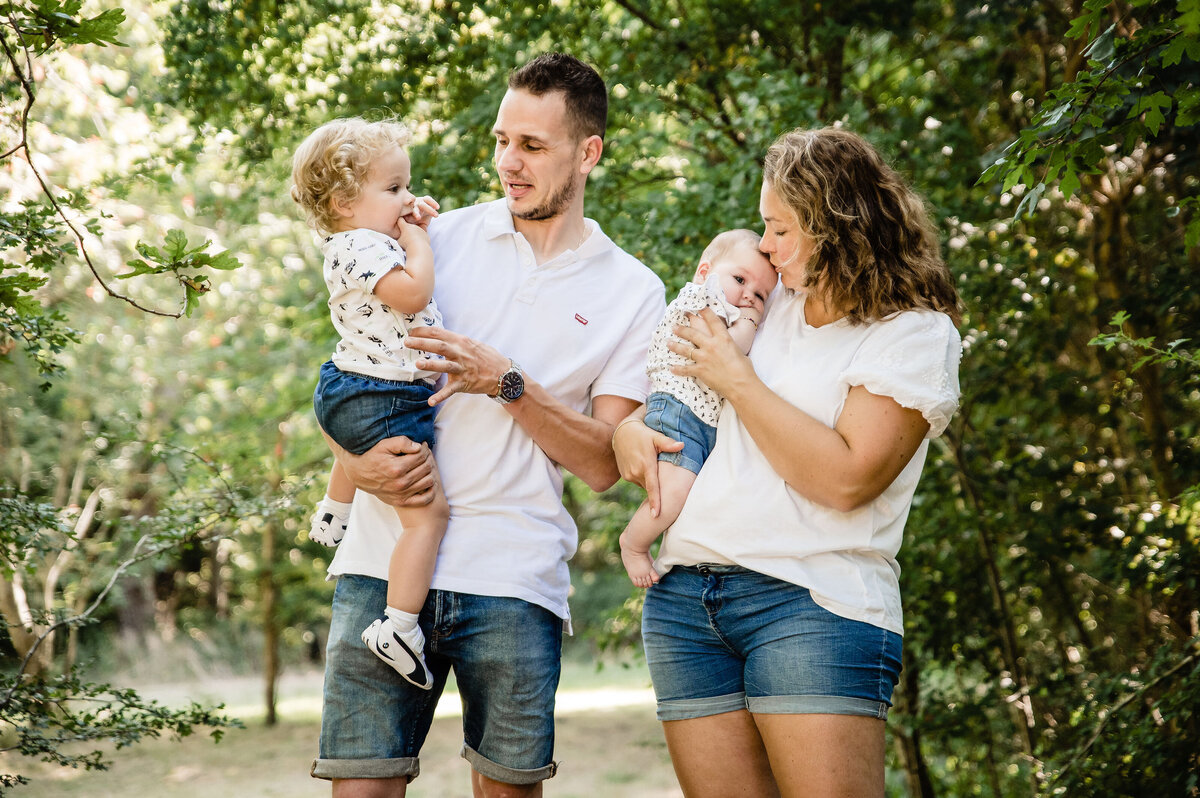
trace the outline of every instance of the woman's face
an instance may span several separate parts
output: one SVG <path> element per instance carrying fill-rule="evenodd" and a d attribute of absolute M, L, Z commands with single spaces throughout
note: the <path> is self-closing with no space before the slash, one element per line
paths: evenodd
<path fill-rule="evenodd" d="M 793 291 L 803 289 L 809 259 L 815 246 L 814 239 L 801 230 L 796 215 L 778 196 L 768 183 L 764 181 L 760 197 L 760 213 L 766 226 L 759 250 L 768 256 L 772 265 L 779 274 L 782 284 Z"/>

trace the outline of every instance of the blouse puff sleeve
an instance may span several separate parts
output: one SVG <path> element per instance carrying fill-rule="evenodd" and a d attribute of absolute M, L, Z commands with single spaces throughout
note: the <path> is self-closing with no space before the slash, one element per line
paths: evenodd
<path fill-rule="evenodd" d="M 872 324 L 872 329 L 838 382 L 847 390 L 859 384 L 874 394 L 892 398 L 903 407 L 920 411 L 930 426 L 927 438 L 937 437 L 944 431 L 958 406 L 959 394 L 958 370 L 961 357 L 961 339 L 950 318 L 945 314 L 933 311 L 906 311 Z"/>

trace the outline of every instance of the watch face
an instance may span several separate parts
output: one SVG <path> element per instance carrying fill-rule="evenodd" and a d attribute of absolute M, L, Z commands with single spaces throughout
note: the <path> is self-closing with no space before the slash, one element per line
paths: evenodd
<path fill-rule="evenodd" d="M 510 370 L 503 375 L 500 381 L 499 390 L 499 397 L 506 402 L 512 402 L 519 398 L 523 393 L 524 384 L 522 374 L 517 371 Z"/>

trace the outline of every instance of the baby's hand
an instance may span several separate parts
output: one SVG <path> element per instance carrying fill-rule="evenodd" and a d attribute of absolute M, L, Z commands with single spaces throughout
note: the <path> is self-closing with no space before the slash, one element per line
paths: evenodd
<path fill-rule="evenodd" d="M 756 329 L 761 324 L 763 313 L 761 310 L 755 307 L 742 307 L 740 310 L 740 317 L 751 320 L 754 324 Z"/>
<path fill-rule="evenodd" d="M 410 225 L 418 226 L 426 231 L 431 220 L 438 216 L 439 203 L 431 197 L 427 195 L 423 197 L 416 198 L 413 209 L 410 213 L 401 218 Z"/>
<path fill-rule="evenodd" d="M 407 253 L 414 246 L 430 247 L 430 240 L 426 229 L 428 222 L 424 225 L 408 221 L 407 217 L 400 219 L 400 234 L 397 241 Z"/>

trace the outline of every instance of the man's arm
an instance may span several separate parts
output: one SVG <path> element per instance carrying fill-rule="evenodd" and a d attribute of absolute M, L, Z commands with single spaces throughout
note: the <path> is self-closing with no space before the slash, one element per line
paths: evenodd
<path fill-rule="evenodd" d="M 423 506 L 432 502 L 436 496 L 437 478 L 436 467 L 428 446 L 417 444 L 405 437 L 390 438 L 379 442 L 371 449 L 360 455 L 350 454 L 323 432 L 328 445 L 357 489 L 365 491 L 394 506 Z"/>
<path fill-rule="evenodd" d="M 599 492 L 610 488 L 620 476 L 611 445 L 611 438 L 616 424 L 641 404 L 637 401 L 613 395 L 598 396 L 593 399 L 591 417 L 573 410 L 554 399 L 543 387 L 527 378 L 523 396 L 505 407 L 550 458 L 584 481 L 593 490 Z"/>
<path fill-rule="evenodd" d="M 552 460 L 580 478 L 593 490 L 602 491 L 613 485 L 619 477 L 610 442 L 615 424 L 640 404 L 635 400 L 609 395 L 594 397 L 591 416 L 575 411 L 561 402 L 529 375 L 525 375 L 524 395 L 504 407 Z M 455 393 L 472 393 L 495 396 L 499 378 L 509 367 L 510 359 L 492 347 L 457 333 L 436 327 L 426 327 L 413 331 L 406 340 L 406 346 L 440 356 L 444 359 L 427 358 L 417 363 L 420 368 L 447 374 L 445 385 L 430 399 L 430 404 L 437 404 Z"/>

